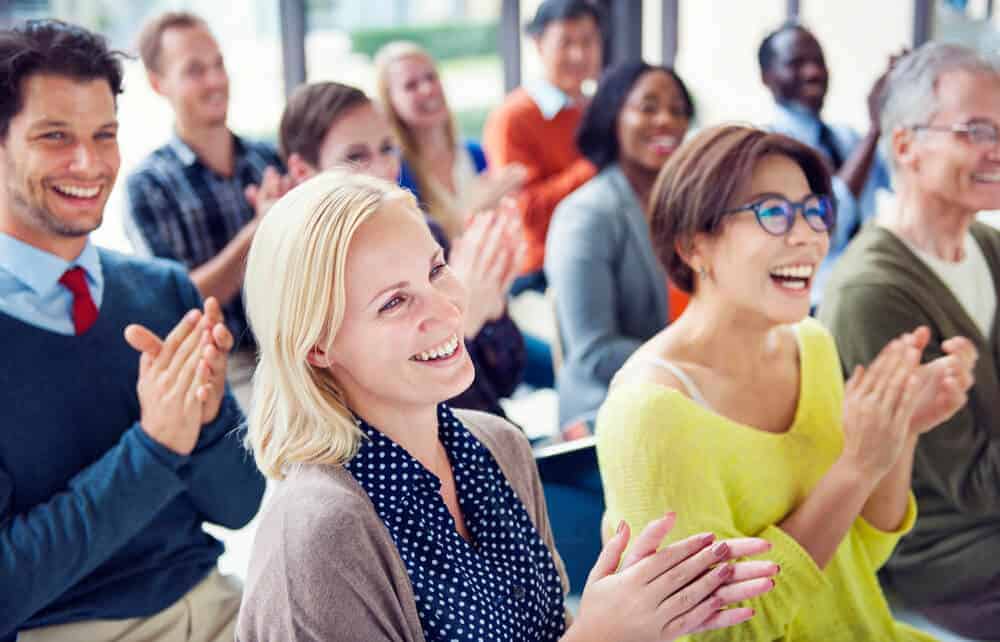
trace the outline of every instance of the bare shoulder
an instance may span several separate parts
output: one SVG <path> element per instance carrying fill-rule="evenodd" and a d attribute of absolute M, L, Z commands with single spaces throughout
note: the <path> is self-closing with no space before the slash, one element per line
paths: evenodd
<path fill-rule="evenodd" d="M 697 370 L 699 366 L 687 360 L 671 346 L 668 338 L 663 338 L 658 335 L 632 354 L 613 379 L 611 387 L 633 383 L 644 383 L 657 385 L 680 393 L 685 396 L 690 396 L 688 387 L 677 371 L 687 375 Z"/>

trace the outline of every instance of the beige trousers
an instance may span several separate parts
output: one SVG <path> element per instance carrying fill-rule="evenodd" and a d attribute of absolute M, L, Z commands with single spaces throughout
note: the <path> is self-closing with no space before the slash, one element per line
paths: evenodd
<path fill-rule="evenodd" d="M 222 575 L 217 569 L 171 606 L 150 617 L 115 620 L 90 620 L 38 628 L 20 632 L 16 642 L 232 642 L 235 638 L 235 626 L 241 600 L 241 589 L 238 580 Z"/>

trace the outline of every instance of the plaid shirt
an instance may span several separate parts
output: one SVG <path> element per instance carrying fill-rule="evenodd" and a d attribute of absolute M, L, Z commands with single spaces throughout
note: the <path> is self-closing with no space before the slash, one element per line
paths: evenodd
<path fill-rule="evenodd" d="M 232 176 L 224 177 L 204 165 L 190 147 L 174 134 L 167 144 L 154 151 L 127 179 L 127 198 L 126 233 L 138 254 L 166 258 L 181 262 L 189 269 L 194 269 L 216 256 L 256 214 L 245 198 L 244 187 L 260 182 L 265 168 L 274 166 L 284 173 L 284 166 L 273 146 L 244 140 L 234 135 L 235 164 Z M 223 307 L 228 326 L 240 347 L 252 344 L 241 296 L 237 296 Z"/>

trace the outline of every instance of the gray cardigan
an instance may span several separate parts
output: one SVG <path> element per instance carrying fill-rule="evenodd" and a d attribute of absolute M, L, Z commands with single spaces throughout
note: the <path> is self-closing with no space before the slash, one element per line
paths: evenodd
<path fill-rule="evenodd" d="M 237 627 L 238 642 L 424 642 L 424 638 L 411 584 L 399 552 L 365 491 L 341 465 L 306 465 L 291 472 L 266 504 L 255 539 Z M 555 549 L 541 485 L 530 447 L 522 432 L 498 416 L 474 411 L 454 410 L 455 416 L 488 448 L 524 506 L 543 539 L 552 552 L 565 590 L 569 588 L 563 565 Z"/>
<path fill-rule="evenodd" d="M 557 376 L 560 424 L 593 417 L 606 396 L 610 379 L 637 348 L 668 323 L 666 276 L 652 248 L 647 219 L 634 191 L 617 164 L 609 166 L 562 201 L 556 209 L 548 231 L 545 256 L 545 273 L 553 291 L 565 362 Z"/>

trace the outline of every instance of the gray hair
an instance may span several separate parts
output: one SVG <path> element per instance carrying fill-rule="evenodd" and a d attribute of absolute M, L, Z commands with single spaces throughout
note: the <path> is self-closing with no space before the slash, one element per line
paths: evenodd
<path fill-rule="evenodd" d="M 893 171 L 897 168 L 892 147 L 892 134 L 895 129 L 925 124 L 930 121 L 940 108 L 936 90 L 940 77 L 948 72 L 959 71 L 976 74 L 990 74 L 1000 77 L 1000 66 L 996 60 L 972 49 L 952 44 L 930 42 L 900 59 L 893 68 L 885 85 L 880 112 L 881 144 L 883 153 Z"/>

